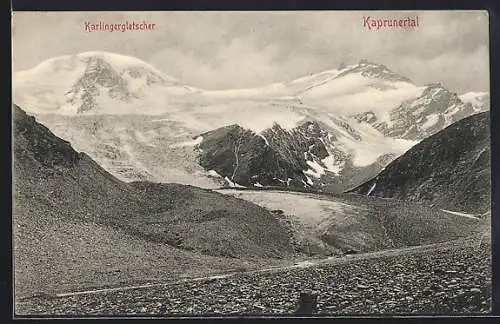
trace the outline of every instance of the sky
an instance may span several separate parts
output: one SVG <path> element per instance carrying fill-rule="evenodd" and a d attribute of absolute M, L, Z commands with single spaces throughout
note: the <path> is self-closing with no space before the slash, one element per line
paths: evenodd
<path fill-rule="evenodd" d="M 353 64 L 363 59 L 382 64 L 420 84 L 441 82 L 450 89 L 459 93 L 470 91 L 489 91 L 489 25 L 487 11 L 420 11 L 402 12 L 380 11 L 325 11 L 213 12 L 14 12 L 12 33 L 13 41 L 13 71 L 29 69 L 52 57 L 89 51 L 105 51 L 137 57 L 189 85 L 209 90 L 258 87 L 275 82 L 287 81 L 324 70 L 336 68 L 342 63 Z M 108 32 L 104 31 L 89 32 L 85 30 L 85 22 L 121 23 L 126 21 L 154 23 L 156 29 L 145 31 Z M 383 28 L 370 30 L 363 24 L 367 16 L 373 19 L 419 18 L 419 27 L 400 29 Z"/>

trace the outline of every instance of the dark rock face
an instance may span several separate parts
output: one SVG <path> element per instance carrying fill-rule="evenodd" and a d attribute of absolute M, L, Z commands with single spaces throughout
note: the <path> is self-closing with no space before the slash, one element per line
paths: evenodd
<path fill-rule="evenodd" d="M 309 120 L 305 121 L 293 129 L 285 129 L 276 123 L 270 128 L 258 134 L 237 125 L 224 127 L 202 134 L 202 141 L 197 147 L 199 154 L 199 164 L 206 170 L 214 170 L 231 185 L 235 184 L 247 187 L 278 187 L 302 191 L 318 191 L 334 193 L 340 193 L 345 189 L 368 180 L 395 157 L 393 153 L 380 156 L 373 164 L 361 167 L 354 164 L 352 154 L 338 143 L 338 137 L 349 135 L 351 140 L 363 141 L 359 133 L 342 119 L 333 120 L 338 128 L 334 129 L 315 120 Z M 333 165 L 326 165 L 328 157 Z"/>
<path fill-rule="evenodd" d="M 489 112 L 483 112 L 463 119 L 421 142 L 391 163 L 373 179 L 350 191 L 357 193 L 379 197 L 395 198 L 404 200 L 425 201 L 451 210 L 475 213 L 483 213 L 490 210 L 490 196 L 491 180 L 490 159 Z"/>
<path fill-rule="evenodd" d="M 236 124 L 231 126 L 225 127 L 203 134 L 203 142 L 198 146 L 202 151 L 200 158 L 200 165 L 208 170 L 214 170 L 219 174 L 226 177 L 233 182 L 243 185 L 260 183 L 261 185 L 272 186 L 276 186 L 280 185 L 282 181 L 286 182 L 288 178 L 297 179 L 304 179 L 301 173 L 301 162 L 289 151 L 288 157 L 282 156 L 267 144 L 265 139 L 248 130 L 244 129 Z"/>
<path fill-rule="evenodd" d="M 160 84 L 165 85 L 166 83 L 164 79 L 162 77 L 143 67 L 132 67 L 128 69 L 127 73 L 132 77 L 137 79 L 140 78 L 145 78 L 146 82 L 147 85 Z"/>
<path fill-rule="evenodd" d="M 46 127 L 36 122 L 34 116 L 29 116 L 22 110 L 18 106 L 14 105 L 13 116 L 14 116 L 13 133 L 17 135 L 14 140 L 14 154 L 17 159 L 34 159 L 41 164 L 47 167 L 58 168 L 70 168 L 76 165 L 80 159 L 80 155 L 71 148 L 70 143 L 54 136 Z"/>
<path fill-rule="evenodd" d="M 311 186 L 304 174 L 303 171 L 309 169 L 307 161 L 311 162 L 315 161 L 321 165 L 324 164 L 320 161 L 329 155 L 329 154 L 322 139 L 328 137 L 328 133 L 322 129 L 318 122 L 308 121 L 289 131 L 285 130 L 277 124 L 261 134 L 267 139 L 268 145 L 275 153 L 279 160 L 277 167 L 285 170 L 288 166 L 282 163 L 287 161 L 293 171 L 293 177 L 289 176 L 280 178 L 280 183 L 287 183 L 288 178 L 292 179 L 288 185 L 304 187 L 305 186 Z"/>
<path fill-rule="evenodd" d="M 316 185 L 303 173 L 310 168 L 307 161 L 316 163 L 325 168 L 325 165 L 320 161 L 330 155 L 326 148 L 325 143 L 334 141 L 335 137 L 324 130 L 318 122 L 308 121 L 291 130 L 286 130 L 277 124 L 258 135 L 237 125 L 232 125 L 202 134 L 203 140 L 197 148 L 200 152 L 199 164 L 207 170 L 214 170 L 220 175 L 227 178 L 232 182 L 245 186 L 261 185 L 266 186 L 275 186 L 295 188 L 309 188 Z"/>

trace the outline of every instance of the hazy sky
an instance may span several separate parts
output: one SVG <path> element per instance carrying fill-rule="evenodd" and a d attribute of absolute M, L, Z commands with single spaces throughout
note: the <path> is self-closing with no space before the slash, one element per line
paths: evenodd
<path fill-rule="evenodd" d="M 298 11 L 294 12 L 106 12 L 15 12 L 13 19 L 13 58 L 15 71 L 28 69 L 51 57 L 88 51 L 99 50 L 134 56 L 150 63 L 166 73 L 188 84 L 205 89 L 221 89 L 251 87 L 288 80 L 324 70 L 338 67 L 340 63 L 354 64 L 363 58 L 382 64 L 420 84 L 440 81 L 456 92 L 489 90 L 488 16 L 486 11 L 452 12 L 423 12 Z M 156 23 L 155 31 L 85 32 L 84 21 L 111 23 L 119 23 L 127 21 Z M 363 16 L 378 18 L 419 17 L 419 27 L 412 29 L 389 29 L 369 30 L 363 26 Z"/>

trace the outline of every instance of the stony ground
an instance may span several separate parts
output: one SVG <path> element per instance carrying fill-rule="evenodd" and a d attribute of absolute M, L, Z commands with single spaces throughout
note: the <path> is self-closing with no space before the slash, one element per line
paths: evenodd
<path fill-rule="evenodd" d="M 155 315 L 211 315 L 293 314 L 301 291 L 311 289 L 318 294 L 317 314 L 345 315 L 350 314 L 405 314 L 409 313 L 428 314 L 470 314 L 490 312 L 491 286 L 491 246 L 475 239 L 438 245 L 434 248 L 409 250 L 399 253 L 378 253 L 373 257 L 353 256 L 322 263 L 306 268 L 291 268 L 265 272 L 240 273 L 224 278 L 167 284 L 163 286 L 112 292 L 87 294 L 64 297 L 43 297 L 28 299 L 17 304 L 16 314 L 83 315 L 116 315 L 120 314 Z"/>

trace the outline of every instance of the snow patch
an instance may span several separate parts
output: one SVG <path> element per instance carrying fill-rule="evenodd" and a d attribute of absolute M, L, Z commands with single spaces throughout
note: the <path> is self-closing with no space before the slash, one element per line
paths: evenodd
<path fill-rule="evenodd" d="M 489 93 L 487 92 L 468 92 L 466 93 L 459 96 L 459 97 L 461 101 L 470 103 L 474 106 L 479 106 L 483 104 L 482 98 L 486 97 Z"/>
<path fill-rule="evenodd" d="M 214 170 L 208 170 L 207 173 L 209 176 L 216 177 L 222 177 Z"/>
<path fill-rule="evenodd" d="M 410 83 L 402 82 L 383 81 L 378 79 L 373 79 L 365 77 L 358 73 L 355 73 L 331 80 L 331 81 L 316 87 L 301 95 L 302 101 L 318 107 L 328 108 L 331 111 L 349 114 L 354 114 L 369 111 L 375 112 L 377 116 L 382 115 L 388 110 L 396 107 L 406 100 L 417 98 L 421 95 L 425 87 L 418 87 Z M 377 85 L 385 90 L 380 90 Z"/>
<path fill-rule="evenodd" d="M 306 261 L 302 261 L 298 262 L 291 267 L 295 268 L 307 268 L 315 265 L 316 264 L 310 261 L 304 260 Z"/>
<path fill-rule="evenodd" d="M 269 146 L 269 143 L 265 136 L 261 135 L 263 134 L 258 133 L 257 135 L 261 137 L 265 142 L 266 146 Z"/>
<path fill-rule="evenodd" d="M 155 147 L 157 146 L 153 144 L 154 136 L 147 136 L 147 134 L 136 130 L 135 129 L 134 134 L 135 136 L 138 141 L 143 144 L 150 147 Z"/>
<path fill-rule="evenodd" d="M 237 124 L 258 134 L 271 127 L 276 123 L 286 130 L 294 128 L 305 118 L 304 114 L 298 112 L 286 106 L 274 105 L 268 102 L 246 101 L 241 100 L 236 103 L 229 101 L 211 104 L 192 110 L 182 109 L 170 115 L 172 119 L 182 121 L 188 128 L 200 130 L 200 132 L 207 131 L 233 124 Z"/>
<path fill-rule="evenodd" d="M 442 211 L 452 214 L 464 217 L 475 219 L 477 219 L 477 217 L 472 214 L 465 213 L 452 211 L 447 210 L 443 209 L 441 209 Z"/>
<path fill-rule="evenodd" d="M 311 161 L 307 160 L 306 162 L 310 167 L 311 168 L 305 171 L 304 172 L 304 173 L 315 177 L 316 178 L 320 178 L 325 172 L 324 168 L 315 161 Z"/>
<path fill-rule="evenodd" d="M 369 196 L 373 190 L 374 190 L 376 186 L 376 182 L 375 181 L 367 193 L 366 196 Z"/>
<path fill-rule="evenodd" d="M 173 121 L 172 119 L 164 118 L 160 119 L 151 119 L 150 122 L 160 122 L 169 121 Z"/>
<path fill-rule="evenodd" d="M 194 139 L 195 140 L 187 141 L 171 145 L 169 146 L 173 148 L 176 147 L 193 146 L 195 146 L 201 144 L 203 140 L 203 137 L 201 136 L 199 136 Z"/>
<path fill-rule="evenodd" d="M 227 176 L 223 179 L 226 181 L 227 181 L 227 182 L 230 187 L 245 188 L 245 187 L 238 184 L 238 183 L 231 181 Z"/>
<path fill-rule="evenodd" d="M 335 222 L 336 218 L 343 218 L 346 214 L 358 212 L 362 208 L 337 201 L 314 198 L 309 195 L 298 193 L 293 193 L 281 191 L 265 191 L 263 190 L 234 192 L 234 190 L 222 189 L 217 191 L 224 194 L 237 195 L 238 198 L 250 201 L 271 210 L 280 209 L 284 211 L 286 215 L 290 215 L 295 217 L 303 223 L 312 228 L 316 229 L 325 221 L 331 221 Z"/>
<path fill-rule="evenodd" d="M 457 104 L 453 104 L 453 105 L 448 107 L 445 111 L 444 114 L 448 116 L 451 116 L 459 112 L 460 108 Z"/>
<path fill-rule="evenodd" d="M 402 139 L 396 139 L 384 136 L 370 125 L 365 123 L 360 123 L 358 130 L 361 135 L 362 139 L 361 141 L 345 137 L 341 137 L 338 142 L 353 156 L 353 165 L 355 166 L 362 167 L 367 166 L 376 162 L 378 158 L 386 154 L 393 154 L 397 156 L 401 155 L 419 142 Z"/>
<path fill-rule="evenodd" d="M 439 115 L 437 114 L 432 114 L 428 116 L 427 117 L 425 123 L 421 126 L 425 129 L 427 129 L 435 125 L 439 120 Z"/>
<path fill-rule="evenodd" d="M 334 174 L 339 175 L 345 163 L 346 162 L 340 161 L 335 161 L 335 159 L 333 155 L 330 155 L 320 161 L 325 164 L 327 170 L 334 173 Z"/>

